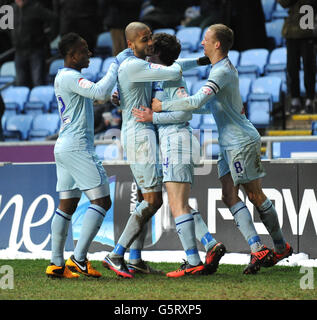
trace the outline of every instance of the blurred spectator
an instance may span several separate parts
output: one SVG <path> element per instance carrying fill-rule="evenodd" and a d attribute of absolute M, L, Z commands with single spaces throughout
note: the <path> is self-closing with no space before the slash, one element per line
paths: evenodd
<path fill-rule="evenodd" d="M 298 112 L 305 113 L 313 113 L 313 103 L 315 95 L 316 60 L 316 56 L 314 50 L 314 33 L 312 29 L 302 29 L 300 25 L 300 19 L 304 15 L 300 13 L 300 7 L 304 5 L 309 5 L 313 6 L 315 14 L 317 10 L 317 5 L 316 0 L 276 0 L 285 8 L 289 8 L 289 15 L 285 20 L 282 31 L 282 35 L 286 38 L 287 56 L 287 62 L 288 90 L 291 97 L 290 113 L 294 113 Z M 304 106 L 302 106 L 300 96 L 300 78 L 299 73 L 301 66 L 300 58 L 302 57 L 304 72 L 304 84 L 306 92 L 306 98 Z"/>
<path fill-rule="evenodd" d="M 51 11 L 43 7 L 38 1 L 30 0 L 16 0 L 13 5 L 14 13 L 14 28 L 11 32 L 12 38 L 12 44 L 15 49 L 16 85 L 32 87 L 45 84 L 45 78 L 46 74 L 45 69 L 45 62 L 49 46 L 49 42 L 55 38 L 57 31 L 57 16 Z M 49 22 L 50 28 L 50 34 L 46 37 L 45 28 Z"/>
<path fill-rule="evenodd" d="M 268 39 L 266 33 L 265 22 L 265 18 L 262 5 L 261 0 L 228 0 L 223 2 L 224 18 L 224 23 L 228 25 L 234 32 L 234 43 L 232 50 L 242 51 L 255 48 L 268 48 Z"/>
<path fill-rule="evenodd" d="M 112 101 L 108 101 L 104 103 L 100 101 L 96 101 L 94 107 L 94 124 L 95 128 L 94 131 L 95 135 L 97 135 L 103 133 L 109 129 L 114 128 L 121 129 L 122 118 L 121 113 L 111 102 Z"/>
<path fill-rule="evenodd" d="M 226 0 L 200 0 L 202 1 L 197 1 L 196 6 L 200 6 L 200 14 L 192 19 L 191 19 L 184 25 L 187 27 L 198 26 L 204 29 L 209 26 L 216 23 L 225 23 L 225 16 Z M 185 15 L 189 13 L 187 8 Z"/>
<path fill-rule="evenodd" d="M 53 0 L 54 11 L 59 14 L 60 20 L 60 35 L 62 36 L 70 32 L 74 32 L 78 34 L 87 41 L 88 46 L 90 51 L 94 52 L 95 47 L 98 33 L 100 33 L 102 29 L 102 25 L 101 20 L 102 13 L 99 6 L 100 2 L 97 0 Z"/>
<path fill-rule="evenodd" d="M 151 11 L 150 9 L 140 20 L 147 25 L 153 30 L 160 28 L 175 28 L 180 25 L 184 17 L 185 10 L 189 7 L 196 4 L 198 1 L 190 0 L 151 0 L 150 2 L 153 7 Z"/>
<path fill-rule="evenodd" d="M 105 0 L 105 7 L 106 15 L 104 21 L 105 26 L 109 29 L 112 39 L 112 55 L 115 56 L 127 47 L 125 36 L 125 27 L 131 22 L 139 20 L 140 13 L 143 0 Z"/>

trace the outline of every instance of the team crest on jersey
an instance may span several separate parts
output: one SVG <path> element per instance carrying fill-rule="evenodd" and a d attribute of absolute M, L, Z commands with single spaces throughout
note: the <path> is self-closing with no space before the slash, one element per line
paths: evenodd
<path fill-rule="evenodd" d="M 90 88 L 93 84 L 94 83 L 84 78 L 80 78 L 78 82 L 79 86 L 82 88 L 86 89 Z"/>
<path fill-rule="evenodd" d="M 177 96 L 180 98 L 187 97 L 188 95 L 185 88 L 183 87 L 179 87 L 176 92 Z"/>
<path fill-rule="evenodd" d="M 212 88 L 210 86 L 206 85 L 202 87 L 202 92 L 206 95 L 211 95 L 213 92 Z"/>

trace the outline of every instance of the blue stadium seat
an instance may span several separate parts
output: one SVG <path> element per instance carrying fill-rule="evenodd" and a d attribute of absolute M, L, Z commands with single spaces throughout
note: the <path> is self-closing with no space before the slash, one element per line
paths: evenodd
<path fill-rule="evenodd" d="M 247 104 L 248 118 L 256 128 L 264 128 L 270 125 L 271 123 L 272 118 L 271 114 L 272 110 L 272 98 L 271 94 L 267 93 L 250 93 Z"/>
<path fill-rule="evenodd" d="M 236 67 L 238 66 L 240 57 L 240 52 L 235 50 L 231 50 L 228 52 L 228 56 L 232 64 Z"/>
<path fill-rule="evenodd" d="M 187 50 L 192 52 L 197 51 L 199 42 L 200 42 L 201 37 L 201 33 L 202 31 L 200 27 L 186 27 L 177 31 L 176 36 L 180 41 L 182 47 L 182 51 L 183 51 Z"/>
<path fill-rule="evenodd" d="M 266 22 L 265 24 L 267 36 L 272 38 L 274 39 L 275 47 L 281 47 L 283 44 L 284 39 L 283 41 L 282 33 L 281 33 L 284 22 L 284 19 L 276 19 L 270 22 Z"/>
<path fill-rule="evenodd" d="M 44 104 L 44 112 L 48 112 L 50 109 L 50 105 L 53 100 L 55 97 L 54 87 L 51 85 L 44 85 L 42 86 L 37 86 L 32 89 L 28 100 L 30 102 L 40 102 Z"/>
<path fill-rule="evenodd" d="M 91 59 L 90 57 L 90 62 L 88 68 L 83 68 L 81 72 L 88 80 L 95 82 L 101 69 L 102 63 L 103 62 L 102 58 L 98 57 L 92 57 Z"/>
<path fill-rule="evenodd" d="M 118 146 L 115 144 L 108 144 L 106 145 L 98 145 L 95 147 L 95 151 L 99 158 L 99 159 L 104 160 L 120 160 L 120 152 Z"/>
<path fill-rule="evenodd" d="M 4 136 L 6 141 L 9 140 L 27 140 L 32 125 L 33 117 L 30 115 L 19 114 L 19 115 L 9 117 L 7 121 L 6 122 L 6 128 L 4 132 Z"/>
<path fill-rule="evenodd" d="M 286 77 L 287 59 L 287 51 L 286 47 L 281 47 L 273 49 L 269 57 L 269 61 L 265 67 L 265 75 L 276 76 L 281 77 L 282 81 L 286 81 Z"/>
<path fill-rule="evenodd" d="M 101 71 L 98 73 L 97 78 L 96 80 L 99 81 L 107 72 L 111 64 L 111 63 L 115 61 L 115 57 L 113 56 L 105 58 L 103 62 L 102 61 Z"/>
<path fill-rule="evenodd" d="M 199 128 L 201 124 L 201 119 L 202 115 L 200 114 L 194 114 L 196 113 L 192 114 L 192 118 L 189 122 L 189 123 L 191 127 L 191 128 L 195 129 L 199 129 Z"/>
<path fill-rule="evenodd" d="M 153 34 L 160 33 L 166 33 L 171 35 L 175 35 L 175 33 L 176 33 L 174 29 L 170 28 L 161 28 L 153 30 Z"/>
<path fill-rule="evenodd" d="M 39 101 L 28 101 L 30 102 L 26 102 L 24 106 L 24 113 L 27 114 L 34 116 L 36 115 L 45 113 L 45 105 L 43 102 Z"/>
<path fill-rule="evenodd" d="M 276 4 L 276 0 L 261 0 L 262 5 L 265 18 L 265 21 L 270 21 L 272 18 L 272 14 L 274 10 Z"/>
<path fill-rule="evenodd" d="M 14 78 L 15 80 L 16 75 L 15 62 L 13 61 L 6 61 L 1 65 L 0 72 L 0 77 L 4 77 L 11 78 L 13 82 Z"/>
<path fill-rule="evenodd" d="M 273 76 L 265 76 L 256 79 L 252 82 L 252 86 L 251 89 L 252 93 L 258 93 L 262 94 L 264 93 L 268 93 L 272 95 L 272 103 L 276 103 L 280 102 L 281 96 L 282 82 L 281 78 Z"/>
<path fill-rule="evenodd" d="M 49 82 L 52 83 L 53 83 L 56 75 L 59 69 L 64 67 L 64 60 L 62 59 L 57 59 L 52 61 L 49 67 Z"/>
<path fill-rule="evenodd" d="M 57 132 L 60 127 L 60 118 L 58 114 L 42 114 L 35 116 L 32 125 L 32 127 L 29 133 L 29 140 L 43 140 L 48 136 L 53 134 Z"/>
<path fill-rule="evenodd" d="M 30 90 L 28 87 L 22 86 L 11 86 L 1 91 L 4 103 L 15 103 L 19 106 L 18 113 L 21 113 L 24 109 L 24 105 L 26 101 L 28 101 Z"/>
<path fill-rule="evenodd" d="M 209 65 L 204 65 L 206 66 L 198 66 L 194 68 L 192 68 L 188 70 L 183 70 L 183 75 L 186 79 L 188 78 L 192 78 L 194 81 L 196 77 L 196 81 L 197 80 L 201 79 L 206 78 L 207 68 L 208 70 Z M 184 58 L 189 59 L 193 59 L 198 58 L 203 56 L 204 55 L 200 52 L 188 52 L 185 56 Z"/>
<path fill-rule="evenodd" d="M 251 86 L 252 80 L 249 78 L 245 77 L 241 77 L 239 80 L 239 85 L 240 93 L 242 100 L 243 103 L 246 103 L 248 98 L 248 96 L 251 90 Z"/>
<path fill-rule="evenodd" d="M 109 32 L 104 32 L 98 35 L 97 38 L 96 46 L 95 50 L 95 54 L 103 57 L 112 55 L 112 46 L 113 46 L 112 42 L 112 38 L 110 32 L 108 31 Z"/>
<path fill-rule="evenodd" d="M 276 19 L 283 19 L 287 17 L 288 17 L 288 9 L 284 8 L 278 3 L 276 3 L 276 6 L 272 14 L 272 18 L 273 20 Z"/>
<path fill-rule="evenodd" d="M 201 123 L 200 128 L 201 130 L 210 129 L 214 132 L 214 131 L 218 131 L 218 129 L 216 123 L 212 114 L 202 114 Z"/>
<path fill-rule="evenodd" d="M 246 76 L 251 78 L 254 79 L 264 73 L 264 68 L 267 63 L 268 58 L 269 56 L 269 52 L 268 50 L 263 48 L 264 49 L 251 49 L 241 52 L 240 56 L 240 60 L 239 64 L 237 68 L 239 73 L 239 76 Z"/>

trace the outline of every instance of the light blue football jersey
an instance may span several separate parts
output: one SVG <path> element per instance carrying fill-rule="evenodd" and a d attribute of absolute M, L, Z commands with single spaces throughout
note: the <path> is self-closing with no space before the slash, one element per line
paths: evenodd
<path fill-rule="evenodd" d="M 240 94 L 238 72 L 227 57 L 213 65 L 206 83 L 195 95 L 174 101 L 162 101 L 162 110 L 169 111 L 181 110 L 186 111 L 193 111 L 202 107 L 213 114 L 215 120 L 218 128 L 219 136 L 218 140 L 220 146 L 224 149 L 233 149 L 241 147 L 260 138 L 258 131 L 246 117 L 244 112 L 244 108 Z"/>
<path fill-rule="evenodd" d="M 136 120 L 132 113 L 134 107 L 138 108 L 141 106 L 150 106 L 152 97 L 152 82 L 156 81 L 173 80 L 181 79 L 182 71 L 180 65 L 176 63 L 168 67 L 148 62 L 134 56 L 126 59 L 120 66 L 118 72 L 118 88 L 120 99 L 120 107 L 122 110 L 122 122 L 121 141 L 125 149 L 130 148 L 135 148 L 135 144 L 141 144 L 145 136 L 148 136 L 148 130 L 155 131 L 154 125 L 151 123 L 146 123 L 136 122 Z"/>
<path fill-rule="evenodd" d="M 117 74 L 118 66 L 116 63 L 112 63 L 106 75 L 99 81 L 95 83 L 88 80 L 77 70 L 69 68 L 63 68 L 59 70 L 56 76 L 54 84 L 55 93 L 58 104 L 59 112 L 62 123 L 58 138 L 56 142 L 54 151 L 55 153 L 67 151 L 86 150 L 94 150 L 94 119 L 93 100 L 105 100 L 109 98 L 112 90 L 117 80 Z"/>

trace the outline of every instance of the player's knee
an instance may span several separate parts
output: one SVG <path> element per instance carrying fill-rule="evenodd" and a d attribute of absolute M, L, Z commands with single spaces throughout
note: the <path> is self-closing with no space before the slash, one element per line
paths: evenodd
<path fill-rule="evenodd" d="M 92 200 L 91 203 L 99 206 L 105 210 L 106 211 L 107 211 L 111 208 L 112 202 L 110 196 L 106 196 L 108 197 L 104 197 L 99 199 Z"/>
<path fill-rule="evenodd" d="M 247 192 L 247 196 L 250 201 L 253 205 L 257 207 L 261 206 L 264 201 L 265 201 L 266 197 L 263 192 Z"/>

